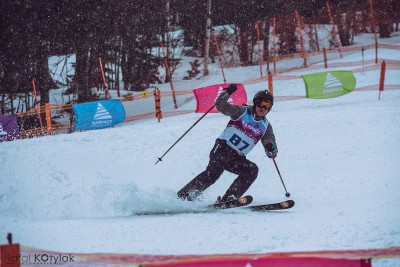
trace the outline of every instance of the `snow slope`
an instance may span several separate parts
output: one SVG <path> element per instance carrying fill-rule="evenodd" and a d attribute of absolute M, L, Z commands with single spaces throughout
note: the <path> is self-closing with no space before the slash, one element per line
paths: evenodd
<path fill-rule="evenodd" d="M 123 124 L 111 129 L 83 132 L 0 143 L 0 237 L 12 231 L 15 241 L 27 246 L 63 252 L 89 253 L 100 252 L 156 254 L 177 254 L 259 253 L 266 252 L 382 248 L 400 245 L 400 201 L 398 194 L 400 187 L 400 118 L 399 114 L 400 90 L 386 90 L 378 101 L 378 91 L 357 91 L 338 98 L 321 100 L 304 99 L 288 101 L 277 101 L 268 117 L 277 138 L 279 154 L 276 160 L 288 189 L 297 204 L 292 210 L 280 212 L 254 213 L 240 209 L 204 214 L 183 214 L 171 216 L 133 216 L 136 211 L 198 208 L 215 201 L 217 196 L 223 194 L 235 177 L 226 171 L 219 181 L 205 192 L 203 200 L 197 203 L 186 203 L 176 199 L 176 192 L 206 167 L 210 150 L 229 119 L 221 114 L 209 114 L 194 128 L 155 166 L 158 158 L 202 115 L 194 113 L 166 118 L 159 123 L 152 119 Z M 247 156 L 260 167 L 259 177 L 247 193 L 253 195 L 256 204 L 285 200 L 283 188 L 272 161 L 268 159 L 259 145 Z M 302 80 L 275 81 L 275 95 L 305 95 Z M 241 82 L 257 76 L 257 66 L 226 70 L 228 82 Z M 357 86 L 379 84 L 379 70 L 356 74 Z M 400 84 L 398 70 L 388 70 L 385 81 L 389 84 Z M 400 54 L 391 50 L 379 50 L 380 58 L 400 59 Z M 260 83 L 246 86 L 249 97 L 267 85 Z M 400 266 L 400 260 L 380 260 L 373 266 Z M 215 74 L 206 80 L 207 84 L 220 83 L 221 77 L 214 65 Z M 367 51 L 366 58 L 373 59 L 374 51 Z M 181 108 L 193 108 L 196 103 L 192 102 Z M 310 71 L 297 71 L 296 76 Z"/>

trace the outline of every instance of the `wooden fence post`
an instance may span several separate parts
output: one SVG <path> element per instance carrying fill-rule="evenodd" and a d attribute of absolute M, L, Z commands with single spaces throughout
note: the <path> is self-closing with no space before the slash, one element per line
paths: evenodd
<path fill-rule="evenodd" d="M 49 103 L 45 103 L 45 109 L 46 121 L 47 131 L 50 136 L 52 133 L 52 129 L 51 114 L 50 105 Z"/>
<path fill-rule="evenodd" d="M 273 78 L 271 73 L 269 71 L 268 76 L 268 90 L 273 96 Z"/>

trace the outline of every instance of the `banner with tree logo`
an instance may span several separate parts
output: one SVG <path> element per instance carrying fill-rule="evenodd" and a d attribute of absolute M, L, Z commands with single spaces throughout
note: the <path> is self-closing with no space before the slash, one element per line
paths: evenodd
<path fill-rule="evenodd" d="M 356 79 L 351 71 L 327 71 L 329 72 L 316 73 L 312 74 L 304 75 L 302 77 L 304 81 L 306 89 L 306 97 L 318 99 L 338 97 L 353 91 L 356 85 Z"/>
<path fill-rule="evenodd" d="M 113 126 L 120 123 L 124 121 L 125 117 L 125 110 L 120 100 L 103 100 L 97 101 L 84 103 L 80 104 L 74 104 L 73 108 L 76 119 L 75 129 L 80 130 L 89 130 L 105 128 Z"/>

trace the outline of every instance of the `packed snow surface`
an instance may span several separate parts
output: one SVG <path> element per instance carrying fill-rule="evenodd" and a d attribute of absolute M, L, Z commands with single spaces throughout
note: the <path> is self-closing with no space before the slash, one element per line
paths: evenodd
<path fill-rule="evenodd" d="M 155 118 L 121 124 L 114 128 L 13 141 L 0 143 L 0 238 L 12 231 L 15 241 L 25 246 L 64 252 L 89 253 L 102 252 L 152 254 L 197 254 L 252 253 L 380 248 L 400 246 L 400 112 L 400 90 L 385 90 L 378 101 L 378 90 L 372 91 L 356 91 L 337 98 L 320 100 L 304 99 L 275 102 L 272 110 L 267 116 L 274 129 L 279 151 L 276 160 L 287 188 L 296 204 L 291 210 L 276 212 L 253 212 L 240 208 L 211 213 L 146 216 L 136 216 L 136 212 L 197 209 L 214 202 L 218 196 L 223 194 L 236 176 L 226 171 L 217 182 L 205 192 L 201 200 L 192 204 L 176 199 L 176 192 L 205 168 L 208 162 L 208 154 L 230 118 L 221 114 L 209 114 L 195 127 L 155 166 L 157 160 L 202 114 L 193 113 L 163 118 L 159 124 Z M 254 205 L 286 200 L 285 192 L 272 160 L 267 158 L 260 144 L 248 156 L 260 169 L 258 177 L 247 193 L 254 197 Z M 305 95 L 303 81 L 299 79 L 274 82 L 275 96 Z M 257 66 L 226 70 L 228 82 L 241 82 L 257 76 Z M 379 84 L 379 70 L 355 74 L 358 86 Z M 388 69 L 386 75 L 386 84 L 400 84 L 399 71 Z M 214 63 L 213 76 L 205 80 L 203 86 L 221 82 L 218 65 Z M 266 81 L 246 86 L 249 99 L 259 90 L 266 88 Z M 379 58 L 400 59 L 399 53 L 381 48 Z M 365 55 L 370 59 L 374 57 L 374 50 L 368 50 Z M 394 263 L 382 261 L 381 266 L 399 266 Z M 194 109 L 193 101 L 181 108 Z M 295 75 L 302 75 L 298 69 Z"/>

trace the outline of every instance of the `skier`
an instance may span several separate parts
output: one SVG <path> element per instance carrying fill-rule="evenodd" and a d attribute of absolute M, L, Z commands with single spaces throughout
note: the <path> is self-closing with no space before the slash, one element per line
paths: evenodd
<path fill-rule="evenodd" d="M 253 148 L 260 139 L 263 145 L 266 153 L 269 158 L 276 158 L 278 151 L 272 127 L 265 117 L 272 107 L 274 98 L 267 90 L 257 92 L 253 99 L 253 106 L 244 105 L 240 106 L 228 103 L 228 99 L 237 89 L 237 84 L 230 84 L 225 90 L 216 100 L 216 106 L 217 110 L 231 118 L 222 134 L 217 138 L 215 144 L 210 153 L 207 169 L 198 175 L 178 192 L 178 197 L 184 200 L 193 201 L 205 190 L 219 179 L 224 170 L 237 174 L 238 176 L 231 185 L 223 196 L 217 198 L 217 203 L 234 200 L 242 196 L 256 179 L 258 174 L 258 168 L 256 164 L 246 158 L 246 156 Z"/>

